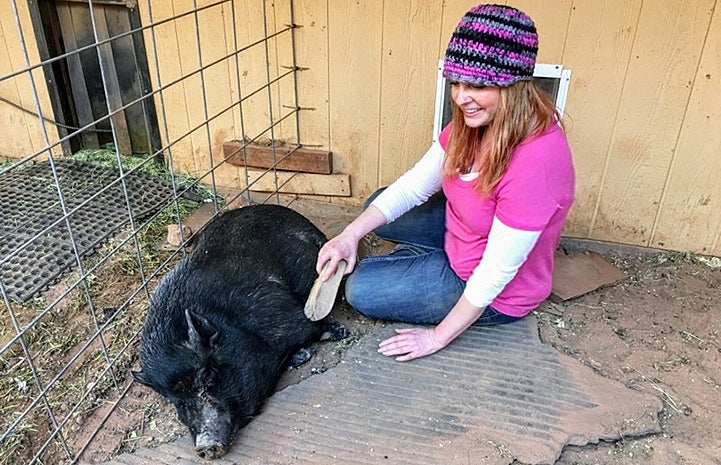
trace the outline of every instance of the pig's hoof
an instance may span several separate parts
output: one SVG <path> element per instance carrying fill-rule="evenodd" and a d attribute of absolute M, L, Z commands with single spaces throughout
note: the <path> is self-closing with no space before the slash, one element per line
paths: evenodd
<path fill-rule="evenodd" d="M 292 355 L 288 364 L 290 369 L 296 368 L 302 365 L 310 360 L 313 354 L 312 348 L 302 348 Z"/>
<path fill-rule="evenodd" d="M 326 323 L 323 328 L 323 333 L 321 336 L 320 341 L 338 341 L 344 339 L 349 336 L 349 332 L 342 324 L 331 322 L 333 323 Z"/>

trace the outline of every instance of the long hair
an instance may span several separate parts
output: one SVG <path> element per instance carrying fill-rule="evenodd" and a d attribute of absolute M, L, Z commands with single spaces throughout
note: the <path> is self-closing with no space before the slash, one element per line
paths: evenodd
<path fill-rule="evenodd" d="M 462 110 L 454 103 L 453 107 L 452 126 L 446 151 L 444 175 L 449 176 L 467 172 L 472 168 L 480 173 L 473 188 L 482 196 L 489 196 L 502 178 L 508 168 L 513 150 L 528 136 L 545 132 L 552 124 L 561 123 L 560 115 L 551 99 L 531 81 L 519 81 L 510 86 L 500 88 L 500 97 L 498 109 L 492 121 L 486 127 L 472 128 L 466 126 Z"/>

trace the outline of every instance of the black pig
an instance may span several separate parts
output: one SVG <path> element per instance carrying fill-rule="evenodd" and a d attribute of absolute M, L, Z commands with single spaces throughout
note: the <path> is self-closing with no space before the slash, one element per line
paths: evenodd
<path fill-rule="evenodd" d="M 345 328 L 336 324 L 309 321 L 304 314 L 304 305 L 316 276 L 315 265 L 318 251 L 327 238 L 309 220 L 291 209 L 275 205 L 255 205 L 227 212 L 210 222 L 191 253 L 172 269 L 160 282 L 152 299 L 141 339 L 140 355 L 141 370 L 132 374 L 135 380 L 153 389 L 174 403 L 180 419 L 189 429 L 194 439 L 197 453 L 202 457 L 215 458 L 225 453 L 233 435 L 259 413 L 264 400 L 271 395 L 283 370 L 288 364 L 297 365 L 307 360 L 311 353 L 304 349 L 313 342 L 323 339 L 338 340 L 346 335 Z"/>

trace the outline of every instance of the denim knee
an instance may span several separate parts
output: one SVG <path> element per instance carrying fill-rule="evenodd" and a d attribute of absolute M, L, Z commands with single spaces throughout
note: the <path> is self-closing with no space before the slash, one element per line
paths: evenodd
<path fill-rule="evenodd" d="M 463 291 L 465 283 L 453 273 L 442 250 L 425 251 L 425 249 L 404 245 L 396 252 L 390 255 L 369 257 L 356 264 L 354 271 L 346 278 L 345 289 L 346 300 L 356 311 L 365 316 L 382 320 L 399 321 L 416 324 L 431 324 L 440 322 L 457 301 Z"/>
<path fill-rule="evenodd" d="M 357 270 L 346 277 L 344 290 L 346 302 L 355 310 L 364 315 L 369 316 L 362 310 L 365 306 L 363 296 L 366 296 L 372 290 L 361 284 L 357 278 L 359 274 Z"/>

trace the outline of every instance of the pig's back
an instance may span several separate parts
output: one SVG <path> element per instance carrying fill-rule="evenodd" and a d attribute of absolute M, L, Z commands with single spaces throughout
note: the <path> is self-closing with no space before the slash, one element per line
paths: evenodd
<path fill-rule="evenodd" d="M 306 297 L 316 277 L 315 266 L 318 252 L 326 240 L 324 234 L 306 218 L 289 208 L 276 205 L 256 205 L 226 212 L 210 223 L 202 234 L 188 262 L 195 273 L 201 272 L 213 277 L 222 277 L 222 282 L 235 281 L 242 286 L 251 285 L 256 287 L 266 282 L 283 283 L 297 296 Z"/>
<path fill-rule="evenodd" d="M 275 205 L 258 205 L 230 211 L 221 215 L 210 223 L 201 235 L 192 253 L 169 272 L 156 289 L 149 315 L 153 327 L 167 326 L 168 334 L 183 335 L 186 331 L 184 309 L 192 309 L 213 322 L 215 326 L 252 332 L 273 346 L 284 352 L 304 341 L 317 337 L 319 327 L 304 316 L 303 307 L 316 276 L 315 267 L 318 252 L 326 238 L 311 222 L 293 210 Z"/>

